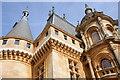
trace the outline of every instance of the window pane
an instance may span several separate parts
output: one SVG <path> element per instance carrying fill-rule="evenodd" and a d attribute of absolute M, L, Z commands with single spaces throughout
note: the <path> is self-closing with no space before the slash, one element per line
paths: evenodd
<path fill-rule="evenodd" d="M 7 40 L 3 40 L 2 46 L 3 44 L 4 46 L 7 42 Z"/>
<path fill-rule="evenodd" d="M 46 36 L 48 36 L 48 32 L 46 32 Z"/>
<path fill-rule="evenodd" d="M 110 60 L 106 59 L 103 59 L 101 63 L 101 65 L 103 69 L 106 68 L 112 67 Z"/>
<path fill-rule="evenodd" d="M 85 48 L 85 45 L 82 43 L 78 44 L 80 45 L 80 48 Z"/>
<path fill-rule="evenodd" d="M 72 40 L 72 43 L 75 44 L 75 40 Z"/>
<path fill-rule="evenodd" d="M 26 46 L 28 48 L 30 48 L 30 44 L 28 42 Z"/>
<path fill-rule="evenodd" d="M 67 36 L 65 35 L 64 34 L 64 39 L 67 40 Z"/>
<path fill-rule="evenodd" d="M 19 45 L 19 40 L 15 40 L 15 43 L 13 44 Z"/>
<path fill-rule="evenodd" d="M 93 42 L 96 42 L 100 40 L 100 38 L 97 31 L 93 31 L 91 34 L 91 36 L 93 40 Z"/>
<path fill-rule="evenodd" d="M 36 48 L 39 44 L 39 43 L 38 41 L 36 44 Z"/>
<path fill-rule="evenodd" d="M 58 31 L 56 30 L 55 29 L 55 34 L 58 35 Z"/>

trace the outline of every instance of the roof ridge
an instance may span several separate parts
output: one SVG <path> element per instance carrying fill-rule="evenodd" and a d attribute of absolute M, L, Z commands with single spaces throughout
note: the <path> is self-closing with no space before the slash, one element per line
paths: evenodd
<path fill-rule="evenodd" d="M 66 20 L 65 20 L 61 17 L 58 15 L 54 13 L 54 15 L 55 15 L 64 21 L 71 25 L 72 27 L 76 28 L 74 25 Z"/>

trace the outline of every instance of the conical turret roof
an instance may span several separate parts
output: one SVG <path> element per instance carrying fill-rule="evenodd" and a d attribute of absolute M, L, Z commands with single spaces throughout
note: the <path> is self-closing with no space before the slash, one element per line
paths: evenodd
<path fill-rule="evenodd" d="M 16 22 L 12 29 L 6 36 L 11 37 L 15 37 L 22 38 L 30 40 L 33 40 L 32 34 L 30 28 L 28 21 L 28 17 L 29 13 L 27 10 L 23 11 L 23 15 L 21 20 L 17 23 Z"/>

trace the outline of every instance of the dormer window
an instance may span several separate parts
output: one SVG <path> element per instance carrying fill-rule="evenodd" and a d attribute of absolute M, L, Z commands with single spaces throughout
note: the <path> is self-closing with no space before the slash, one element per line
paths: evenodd
<path fill-rule="evenodd" d="M 28 42 L 26 46 L 28 48 L 30 48 L 30 44 Z"/>
<path fill-rule="evenodd" d="M 64 34 L 64 39 L 67 40 L 67 36 L 65 35 Z"/>
<path fill-rule="evenodd" d="M 15 40 L 14 44 L 17 45 L 19 45 L 19 40 Z"/>
<path fill-rule="evenodd" d="M 107 27 L 107 31 L 110 37 L 111 36 L 113 35 L 112 31 L 110 27 Z"/>
<path fill-rule="evenodd" d="M 38 47 L 39 43 L 38 41 L 36 44 L 36 47 Z"/>
<path fill-rule="evenodd" d="M 94 43 L 95 42 L 96 42 L 100 40 L 100 37 L 97 31 L 96 32 L 95 30 L 91 32 L 91 37 Z"/>
<path fill-rule="evenodd" d="M 85 48 L 85 45 L 82 43 L 79 44 L 80 48 Z"/>
<path fill-rule="evenodd" d="M 46 33 L 46 38 L 48 35 L 48 30 Z"/>
<path fill-rule="evenodd" d="M 106 26 L 107 30 L 107 34 L 110 36 L 113 36 L 113 30 L 111 25 L 107 24 Z"/>
<path fill-rule="evenodd" d="M 56 30 L 55 29 L 55 34 L 58 35 L 58 31 Z"/>
<path fill-rule="evenodd" d="M 3 40 L 2 46 L 3 44 L 4 46 L 7 42 L 7 40 Z"/>
<path fill-rule="evenodd" d="M 72 43 L 75 44 L 75 40 L 72 40 Z"/>

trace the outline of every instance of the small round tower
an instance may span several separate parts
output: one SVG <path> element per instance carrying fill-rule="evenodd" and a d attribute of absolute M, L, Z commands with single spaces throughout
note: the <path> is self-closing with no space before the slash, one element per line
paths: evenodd
<path fill-rule="evenodd" d="M 1 73 L 0 73 L 3 79 L 4 78 L 32 78 L 32 74 L 31 63 L 33 52 L 33 40 L 31 31 L 29 25 L 28 20 L 28 16 L 29 14 L 28 10 L 24 10 L 23 13 L 23 15 L 20 21 L 15 23 L 11 31 L 5 36 L 0 38 L 0 63 L 2 66 L 0 68 Z"/>

